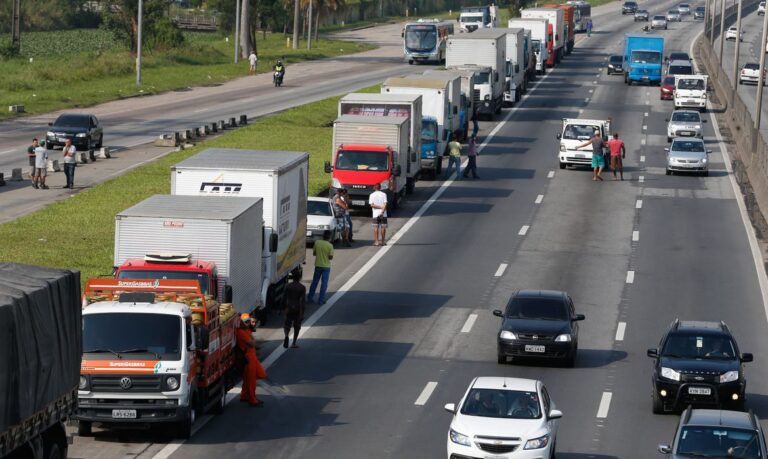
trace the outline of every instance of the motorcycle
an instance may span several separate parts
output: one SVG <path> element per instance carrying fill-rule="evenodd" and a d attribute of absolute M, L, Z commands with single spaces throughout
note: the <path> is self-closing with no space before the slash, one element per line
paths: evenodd
<path fill-rule="evenodd" d="M 283 81 L 284 74 L 284 70 L 279 70 L 281 71 L 275 71 L 273 75 L 273 82 L 275 86 L 275 87 L 279 87 L 282 85 Z"/>

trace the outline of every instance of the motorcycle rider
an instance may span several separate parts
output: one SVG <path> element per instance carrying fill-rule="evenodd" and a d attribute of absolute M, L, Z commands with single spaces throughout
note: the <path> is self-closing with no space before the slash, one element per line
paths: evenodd
<path fill-rule="evenodd" d="M 272 67 L 275 73 L 274 78 L 278 79 L 281 84 L 285 74 L 285 67 L 281 59 L 278 59 L 276 64 Z"/>

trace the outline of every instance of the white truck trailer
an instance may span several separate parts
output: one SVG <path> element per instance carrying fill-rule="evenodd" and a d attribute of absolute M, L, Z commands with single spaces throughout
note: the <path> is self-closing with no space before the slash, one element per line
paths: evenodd
<path fill-rule="evenodd" d="M 559 63 L 564 56 L 566 51 L 566 43 L 568 39 L 566 35 L 565 16 L 564 10 L 559 8 L 526 8 L 521 11 L 521 18 L 542 18 L 547 19 L 552 27 L 554 36 L 553 38 L 554 64 Z"/>
<path fill-rule="evenodd" d="M 508 28 L 523 28 L 530 31 L 531 35 L 531 42 L 532 50 L 535 56 L 536 70 L 537 74 L 543 74 L 546 72 L 547 62 L 549 58 L 548 41 L 549 20 L 545 18 L 515 18 L 508 21 Z"/>
<path fill-rule="evenodd" d="M 447 70 L 426 70 L 423 74 L 427 76 L 434 76 L 441 77 L 444 75 L 457 75 L 461 80 L 461 104 L 459 108 L 459 124 L 464 135 L 464 141 L 469 134 L 469 123 L 475 109 L 474 88 L 475 71 L 452 68 Z"/>
<path fill-rule="evenodd" d="M 525 34 L 523 28 L 501 28 L 500 30 L 506 32 L 506 79 L 504 95 L 504 100 L 507 105 L 511 105 L 519 101 L 522 95 L 524 86 L 526 69 L 528 64 L 525 60 Z"/>

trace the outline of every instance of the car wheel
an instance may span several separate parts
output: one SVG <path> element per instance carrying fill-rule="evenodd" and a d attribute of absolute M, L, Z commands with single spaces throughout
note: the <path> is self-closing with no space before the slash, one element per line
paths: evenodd
<path fill-rule="evenodd" d="M 671 170 L 667 169 L 666 170 L 666 175 L 672 175 Z"/>
<path fill-rule="evenodd" d="M 498 364 L 504 365 L 507 363 L 507 359 L 506 355 L 499 353 L 497 355 L 497 360 Z"/>
<path fill-rule="evenodd" d="M 663 402 L 654 387 L 652 397 L 652 412 L 655 414 L 663 414 L 664 412 Z"/>
<path fill-rule="evenodd" d="M 226 405 L 226 392 L 222 387 L 221 395 L 220 395 L 218 403 L 211 408 L 211 413 L 217 415 L 223 413 L 224 410 Z"/>
<path fill-rule="evenodd" d="M 194 399 L 193 400 L 193 406 L 191 407 L 189 415 L 187 419 L 176 424 L 176 436 L 181 439 L 188 439 L 191 437 L 194 424 L 196 420 L 197 410 Z"/>
<path fill-rule="evenodd" d="M 559 168 L 562 169 L 566 169 L 567 164 L 562 162 L 559 163 Z"/>
<path fill-rule="evenodd" d="M 78 436 L 83 437 L 87 437 L 92 435 L 92 423 L 88 421 L 82 421 L 81 419 L 78 423 L 77 432 Z"/>
<path fill-rule="evenodd" d="M 739 85 L 743 85 L 743 80 L 739 79 Z"/>
<path fill-rule="evenodd" d="M 563 360 L 563 366 L 568 368 L 572 368 L 575 366 L 576 356 L 576 351 L 574 350 L 573 354 L 567 357 Z"/>
<path fill-rule="evenodd" d="M 97 145 L 97 148 L 102 148 L 103 146 L 103 134 L 102 134 L 99 139 L 99 141 Z"/>
<path fill-rule="evenodd" d="M 410 60 L 408 61 L 409 65 L 413 65 L 414 63 L 414 61 L 412 60 Z"/>

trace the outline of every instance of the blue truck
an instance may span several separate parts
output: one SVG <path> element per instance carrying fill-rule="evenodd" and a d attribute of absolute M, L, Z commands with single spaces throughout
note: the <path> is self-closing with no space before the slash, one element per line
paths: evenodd
<path fill-rule="evenodd" d="M 625 34 L 624 59 L 625 83 L 631 86 L 633 82 L 646 82 L 650 84 L 660 84 L 662 76 L 662 69 L 664 45 L 664 37 L 656 35 L 641 35 Z"/>

